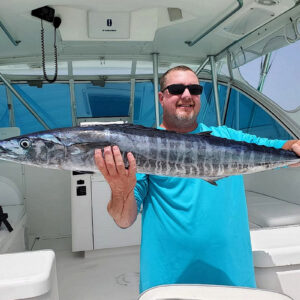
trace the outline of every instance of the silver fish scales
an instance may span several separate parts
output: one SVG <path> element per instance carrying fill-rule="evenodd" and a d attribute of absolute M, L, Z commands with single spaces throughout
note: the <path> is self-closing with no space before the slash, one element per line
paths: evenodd
<path fill-rule="evenodd" d="M 86 127 L 72 127 L 34 133 L 0 141 L 0 159 L 49 168 L 70 170 L 99 172 L 94 161 L 94 149 L 115 145 L 119 146 L 127 167 L 126 152 L 132 152 L 136 159 L 138 172 L 142 173 L 168 176 L 201 178 L 214 184 L 216 180 L 227 176 L 252 173 L 285 166 L 300 162 L 300 158 L 294 152 L 216 137 L 207 132 L 199 134 L 181 134 L 169 131 L 128 124 L 97 125 Z"/>

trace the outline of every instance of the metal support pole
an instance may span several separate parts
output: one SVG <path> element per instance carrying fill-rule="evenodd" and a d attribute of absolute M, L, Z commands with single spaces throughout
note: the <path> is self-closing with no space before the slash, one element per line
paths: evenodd
<path fill-rule="evenodd" d="M 230 78 L 232 81 L 233 77 L 232 64 L 231 58 L 231 54 L 228 50 L 227 55 L 227 65 Z"/>
<path fill-rule="evenodd" d="M 216 69 L 215 60 L 213 56 L 210 56 L 210 60 L 212 76 L 213 86 L 215 102 L 216 112 L 218 126 L 222 125 L 221 124 L 220 108 L 219 103 L 218 85 L 217 78 Z"/>
<path fill-rule="evenodd" d="M 11 127 L 15 127 L 16 126 L 15 119 L 14 108 L 12 99 L 12 95 L 7 86 L 6 89 L 7 101 L 9 112 L 9 123 Z"/>
<path fill-rule="evenodd" d="M 68 76 L 72 79 L 69 79 L 70 98 L 72 121 L 72 126 L 80 125 L 78 123 L 77 125 L 76 107 L 75 90 L 75 85 L 73 77 L 73 70 L 72 61 L 68 61 Z"/>
<path fill-rule="evenodd" d="M 3 82 L 8 88 L 16 97 L 26 108 L 37 120 L 45 129 L 50 129 L 50 128 L 39 116 L 34 110 L 21 96 L 14 88 L 5 78 L 0 72 L 0 78 Z"/>
<path fill-rule="evenodd" d="M 155 101 L 155 105 L 156 127 L 159 127 L 160 123 L 159 116 L 159 109 L 158 88 L 158 53 L 154 53 L 152 54 L 153 58 L 153 73 L 154 89 Z"/>
<path fill-rule="evenodd" d="M 134 107 L 135 91 L 135 85 L 136 81 L 135 78 L 133 78 L 130 80 L 131 86 L 130 97 L 129 114 L 130 121 L 133 125 L 134 121 Z"/>
<path fill-rule="evenodd" d="M 230 82 L 227 86 L 226 98 L 225 100 L 223 112 L 222 119 L 222 125 L 225 125 L 227 111 L 228 111 L 229 102 L 231 93 L 231 84 Z"/>
<path fill-rule="evenodd" d="M 260 78 L 259 84 L 257 90 L 258 88 L 258 91 L 262 92 L 266 77 L 269 71 L 270 67 L 270 62 L 271 54 L 273 53 L 269 52 L 271 53 L 266 54 L 264 59 L 263 64 L 261 69 Z"/>
<path fill-rule="evenodd" d="M 131 86 L 130 95 L 129 115 L 130 123 L 134 124 L 134 109 L 135 91 L 136 80 L 134 77 L 136 73 L 136 71 L 137 61 L 135 60 L 132 61 L 131 72 L 131 77 L 130 82 Z"/>
<path fill-rule="evenodd" d="M 8 31 L 2 22 L 0 20 L 0 27 L 12 43 L 16 46 L 19 46 L 17 45 L 21 42 L 19 41 L 14 39 Z"/>
<path fill-rule="evenodd" d="M 203 63 L 198 68 L 195 72 L 198 77 L 199 74 L 209 61 L 209 57 L 207 57 Z"/>

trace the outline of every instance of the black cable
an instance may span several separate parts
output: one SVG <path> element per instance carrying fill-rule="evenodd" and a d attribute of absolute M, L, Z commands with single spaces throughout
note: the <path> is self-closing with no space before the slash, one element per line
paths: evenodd
<path fill-rule="evenodd" d="M 42 55 L 42 59 L 43 73 L 44 77 L 49 83 L 53 83 L 56 81 L 58 72 L 58 58 L 57 54 L 56 37 L 56 27 L 54 27 L 54 57 L 55 69 L 55 73 L 53 79 L 49 79 L 46 72 L 45 59 L 45 51 L 44 34 L 43 21 L 41 18 L 41 43 Z"/>
<path fill-rule="evenodd" d="M 0 227 L 2 222 L 3 222 L 9 232 L 12 232 L 13 230 L 12 226 L 10 224 L 7 219 L 8 219 L 8 214 L 3 212 L 2 206 L 0 206 Z"/>

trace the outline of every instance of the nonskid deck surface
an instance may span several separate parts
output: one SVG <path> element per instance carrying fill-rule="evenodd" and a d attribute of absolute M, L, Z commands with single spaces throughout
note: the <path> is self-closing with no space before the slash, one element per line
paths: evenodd
<path fill-rule="evenodd" d="M 59 239 L 40 239 L 35 241 L 32 250 L 49 249 L 54 249 L 56 256 L 56 261 L 58 285 L 60 300 L 114 300 L 134 300 L 138 299 L 139 289 L 139 246 L 99 250 L 96 255 L 92 254 L 91 257 L 83 257 L 83 253 L 71 253 L 71 238 L 61 238 Z"/>

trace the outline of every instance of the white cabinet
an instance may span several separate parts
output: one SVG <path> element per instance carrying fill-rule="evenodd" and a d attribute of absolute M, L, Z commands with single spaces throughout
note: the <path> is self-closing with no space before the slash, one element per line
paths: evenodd
<path fill-rule="evenodd" d="M 124 229 L 118 227 L 109 215 L 107 211 L 107 205 L 111 196 L 110 188 L 101 174 L 79 174 L 73 173 L 72 178 L 72 251 L 81 251 L 101 249 L 136 245 L 140 245 L 141 219 L 140 214 L 136 221 L 131 227 Z"/>
<path fill-rule="evenodd" d="M 92 250 L 94 249 L 93 242 L 92 209 L 91 200 L 91 174 L 76 174 L 76 172 L 73 172 L 71 178 L 71 200 L 72 222 L 72 251 L 79 251 Z"/>

